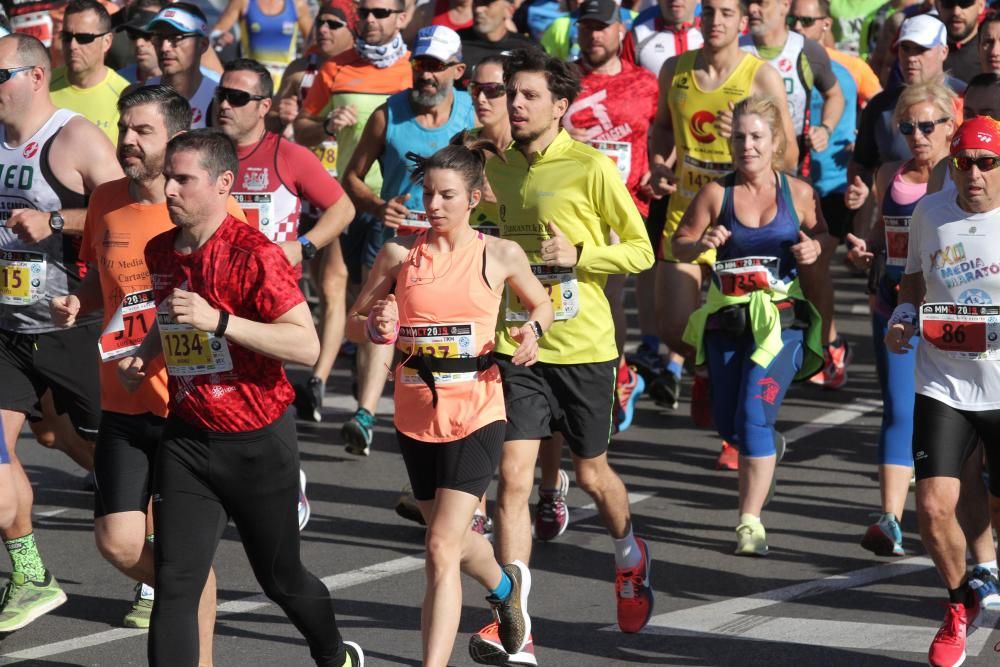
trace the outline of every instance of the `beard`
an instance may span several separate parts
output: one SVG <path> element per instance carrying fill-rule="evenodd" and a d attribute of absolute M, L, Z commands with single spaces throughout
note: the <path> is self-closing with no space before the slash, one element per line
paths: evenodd
<path fill-rule="evenodd" d="M 449 81 L 447 84 L 443 84 L 432 93 L 424 93 L 415 87 L 411 91 L 411 101 L 421 107 L 430 108 L 436 106 L 447 99 L 453 88 L 453 83 Z"/>
<path fill-rule="evenodd" d="M 153 180 L 161 175 L 163 168 L 165 155 L 147 155 L 139 151 L 131 150 L 119 151 L 118 158 L 123 170 L 127 177 L 134 181 L 145 182 Z M 123 159 L 127 157 L 135 157 L 141 160 L 141 164 L 126 163 Z"/>
<path fill-rule="evenodd" d="M 512 138 L 518 145 L 526 145 L 530 144 L 540 137 L 545 131 L 545 129 L 517 128 L 511 127 L 511 134 Z"/>

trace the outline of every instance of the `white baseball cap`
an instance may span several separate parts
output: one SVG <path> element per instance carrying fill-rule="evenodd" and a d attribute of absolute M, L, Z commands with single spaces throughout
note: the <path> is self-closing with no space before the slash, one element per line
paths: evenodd
<path fill-rule="evenodd" d="M 898 37 L 894 43 L 894 47 L 898 47 L 902 42 L 909 41 L 925 48 L 931 48 L 948 44 L 945 24 L 936 16 L 929 14 L 921 14 L 907 19 L 901 25 Z"/>
<path fill-rule="evenodd" d="M 444 63 L 462 61 L 462 52 L 461 39 L 455 31 L 445 26 L 435 25 L 426 27 L 418 31 L 416 45 L 412 57 L 432 57 Z"/>

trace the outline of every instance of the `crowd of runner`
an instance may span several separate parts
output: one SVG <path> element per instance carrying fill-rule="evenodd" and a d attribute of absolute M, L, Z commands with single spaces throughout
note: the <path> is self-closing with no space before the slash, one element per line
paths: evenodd
<path fill-rule="evenodd" d="M 261 589 L 299 629 L 317 666 L 361 667 L 364 650 L 338 633 L 331 593 L 300 561 L 299 533 L 310 519 L 306 472 L 299 460 L 295 420 L 322 421 L 327 380 L 338 357 L 351 356 L 355 411 L 339 430 L 348 453 L 368 457 L 378 420 L 391 418 L 408 478 L 396 512 L 426 526 L 426 589 L 421 618 L 423 664 L 448 665 L 459 629 L 463 572 L 485 587 L 490 608 L 467 650 L 480 665 L 536 665 L 530 607 L 532 541 L 555 540 L 567 529 L 569 474 L 559 466 L 568 445 L 576 485 L 591 497 L 610 539 L 618 627 L 625 633 L 641 632 L 653 612 L 652 552 L 631 517 L 628 492 L 608 458 L 613 435 L 629 428 L 641 395 L 672 411 L 687 392 L 694 424 L 719 433 L 718 469 L 739 471 L 734 554 L 759 558 L 769 552 L 762 512 L 773 494 L 786 439 L 774 428 L 782 402 L 795 381 L 837 391 L 847 384 L 853 345 L 836 330 L 833 261 L 867 278 L 874 352 L 884 407 L 878 445 L 879 521 L 858 528 L 859 545 L 881 557 L 905 556 L 900 521 L 914 483 L 920 536 L 948 592 L 947 614 L 929 649 L 929 664 L 950 667 L 964 662 L 966 630 L 982 609 L 1000 609 L 994 524 L 1000 527 L 1000 230 L 1000 72 L 1000 14 L 981 0 L 636 0 L 325 0 L 231 0 L 213 26 L 198 3 L 154 0 L 2 0 L 0 65 L 0 532 L 12 566 L 0 599 L 0 634 L 21 629 L 68 599 L 45 562 L 32 525 L 32 487 L 15 447 L 26 423 L 37 442 L 64 452 L 92 475 L 95 543 L 102 557 L 135 582 L 134 599 L 122 601 L 124 627 L 149 629 L 149 664 L 210 667 L 216 608 L 215 549 L 232 518 Z M 632 274 L 640 338 L 628 341 L 623 294 Z M 309 367 L 308 381 L 292 387 L 284 364 Z M 377 414 L 389 378 L 394 391 L 393 415 Z"/>

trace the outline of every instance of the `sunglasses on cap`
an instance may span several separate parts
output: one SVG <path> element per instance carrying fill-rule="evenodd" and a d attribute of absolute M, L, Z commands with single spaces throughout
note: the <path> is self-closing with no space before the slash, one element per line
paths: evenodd
<path fill-rule="evenodd" d="M 265 96 L 255 95 L 243 90 L 221 87 L 217 87 L 214 93 L 214 98 L 220 103 L 227 102 L 233 107 L 242 107 L 248 104 L 252 101 L 261 101 L 269 98 Z"/>
<path fill-rule="evenodd" d="M 505 84 L 493 82 L 482 83 L 474 82 L 469 83 L 468 90 L 472 98 L 477 98 L 481 92 L 489 99 L 495 99 L 506 95 L 506 91 Z"/>
<path fill-rule="evenodd" d="M 799 16 L 789 14 L 786 19 L 786 23 L 789 28 L 794 28 L 796 24 L 800 24 L 805 28 L 810 28 L 818 21 L 822 20 L 827 17 L 821 16 Z"/>
<path fill-rule="evenodd" d="M 70 43 L 75 39 L 78 44 L 83 45 L 87 45 L 92 43 L 97 39 L 110 33 L 106 32 L 98 33 L 76 33 L 65 31 L 61 31 L 60 34 L 61 41 L 65 43 Z"/>
<path fill-rule="evenodd" d="M 31 65 L 27 66 L 22 66 L 4 69 L 0 69 L 0 86 L 12 78 L 19 72 L 33 69 L 36 65 Z"/>
<path fill-rule="evenodd" d="M 923 135 L 928 136 L 934 132 L 936 126 L 943 123 L 948 122 L 951 118 L 940 118 L 934 121 L 923 121 L 915 123 L 907 121 L 903 121 L 898 124 L 899 131 L 902 135 L 907 136 L 913 135 L 918 128 Z"/>
<path fill-rule="evenodd" d="M 973 166 L 977 167 L 981 172 L 988 172 L 1000 166 L 1000 157 L 992 156 L 984 156 L 976 158 L 964 156 L 953 156 L 952 163 L 958 171 L 966 172 L 971 171 Z"/>
<path fill-rule="evenodd" d="M 394 14 L 403 13 L 404 10 L 400 10 L 384 8 L 358 8 L 357 11 L 358 15 L 362 20 L 366 20 L 369 16 L 373 16 L 377 19 L 385 19 Z"/>
<path fill-rule="evenodd" d="M 955 7 L 959 7 L 965 9 L 972 7 L 975 4 L 976 0 L 939 0 L 940 6 L 943 8 L 954 9 Z"/>
<path fill-rule="evenodd" d="M 440 73 L 459 63 L 451 62 L 442 62 L 433 58 L 421 58 L 411 60 L 412 67 L 415 71 L 425 73 Z"/>
<path fill-rule="evenodd" d="M 339 29 L 345 27 L 345 23 L 334 19 L 320 19 L 316 21 L 317 29 L 324 26 L 330 30 L 334 31 Z"/>

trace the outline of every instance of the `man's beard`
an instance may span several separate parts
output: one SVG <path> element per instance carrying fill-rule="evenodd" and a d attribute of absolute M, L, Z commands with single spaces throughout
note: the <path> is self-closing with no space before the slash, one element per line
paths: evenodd
<path fill-rule="evenodd" d="M 445 100 L 452 91 L 452 85 L 450 81 L 447 85 L 442 85 L 435 93 L 423 93 L 415 88 L 411 90 L 411 100 L 417 105 L 426 108 L 430 108 L 436 106 Z"/>
<path fill-rule="evenodd" d="M 512 138 L 518 145 L 525 146 L 537 140 L 545 131 L 544 129 L 536 130 L 526 128 L 520 129 L 511 128 L 511 134 Z"/>
<path fill-rule="evenodd" d="M 120 161 L 123 170 L 127 177 L 134 181 L 142 182 L 146 182 L 154 180 L 162 174 L 163 164 L 163 159 L 148 160 L 148 156 L 141 156 L 134 153 L 130 153 L 120 157 L 140 157 L 144 161 L 139 164 L 124 163 L 120 158 Z"/>

